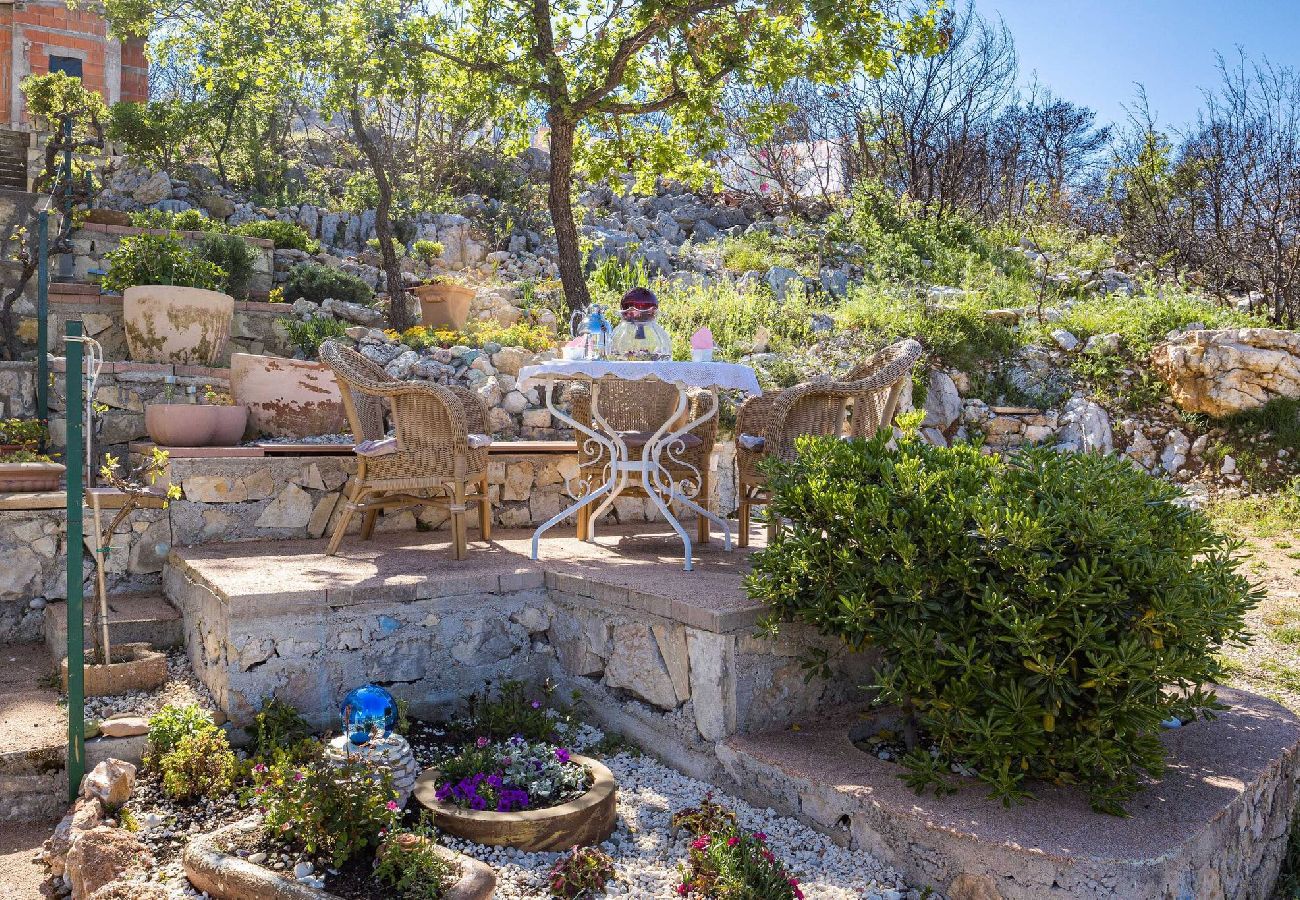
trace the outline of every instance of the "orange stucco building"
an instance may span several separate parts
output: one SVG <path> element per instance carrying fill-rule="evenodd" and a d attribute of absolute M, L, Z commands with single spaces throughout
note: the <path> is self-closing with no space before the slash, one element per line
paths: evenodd
<path fill-rule="evenodd" d="M 136 40 L 122 42 L 108 36 L 106 21 L 95 7 L 81 4 L 71 10 L 64 0 L 0 0 L 0 127 L 27 129 L 31 127 L 25 112 L 19 84 L 26 75 L 62 71 L 81 77 L 86 86 L 99 92 L 109 104 L 122 100 L 144 101 L 148 99 L 148 73 L 143 43 Z"/>

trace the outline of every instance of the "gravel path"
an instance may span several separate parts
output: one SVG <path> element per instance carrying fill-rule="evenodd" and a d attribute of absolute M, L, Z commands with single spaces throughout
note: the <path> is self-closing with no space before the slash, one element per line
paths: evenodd
<path fill-rule="evenodd" d="M 85 721 L 98 722 L 116 714 L 131 714 L 149 717 L 168 704 L 197 704 L 210 712 L 215 711 L 216 707 L 208 690 L 197 677 L 184 650 L 176 649 L 168 653 L 168 680 L 155 690 L 108 697 L 88 697 L 85 703 Z M 62 699 L 66 705 L 66 694 Z"/>
<path fill-rule="evenodd" d="M 42 892 L 45 882 L 45 865 L 35 860 L 45 840 L 50 834 L 55 823 L 44 823 L 0 824 L 0 900 L 38 900 L 51 895 Z"/>
<path fill-rule="evenodd" d="M 668 821 L 675 810 L 698 804 L 711 790 L 715 800 L 734 809 L 743 827 L 767 833 L 770 847 L 798 879 L 808 900 L 848 900 L 855 897 L 877 900 L 920 900 L 922 892 L 908 889 L 898 874 L 864 852 L 849 852 L 793 819 L 776 815 L 774 811 L 757 809 L 704 783 L 680 774 L 646 757 L 621 754 L 603 760 L 615 775 L 618 785 L 618 827 L 603 847 L 614 858 L 620 879 L 609 886 L 605 896 L 640 898 L 677 898 L 678 864 L 687 858 L 687 838 L 672 839 Z M 474 844 L 443 834 L 443 843 L 490 863 L 498 873 L 498 899 L 546 897 L 546 876 L 560 853 L 529 853 Z"/>

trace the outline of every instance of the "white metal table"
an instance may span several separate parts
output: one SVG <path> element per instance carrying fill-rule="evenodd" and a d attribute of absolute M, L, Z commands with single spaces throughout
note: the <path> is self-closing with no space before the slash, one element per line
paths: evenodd
<path fill-rule="evenodd" d="M 726 521 L 707 509 L 708 497 L 696 500 L 702 481 L 698 470 L 695 477 L 675 480 L 665 461 L 695 470 L 679 456 L 685 450 L 684 436 L 718 414 L 717 401 L 706 414 L 675 428 L 688 407 L 688 391 L 693 388 L 737 390 L 752 394 L 762 393 L 754 371 L 745 365 L 717 362 L 657 362 L 590 360 L 555 360 L 522 368 L 519 374 L 521 389 L 543 386 L 546 405 L 552 416 L 585 436 L 584 449 L 593 458 L 582 466 L 575 478 L 566 480 L 566 491 L 575 502 L 536 528 L 532 542 L 532 559 L 538 559 L 541 534 L 587 505 L 600 503 L 590 518 L 592 528 L 634 478 L 683 542 L 686 572 L 693 569 L 691 537 L 670 509 L 675 501 L 712 521 L 723 530 L 725 549 L 732 550 L 732 530 Z M 633 449 L 602 417 L 599 403 L 601 382 L 606 379 L 662 381 L 676 386 L 679 398 L 674 413 L 644 442 L 639 459 L 633 456 Z M 590 382 L 592 417 L 596 427 L 575 420 L 556 406 L 555 384 L 564 381 Z"/>

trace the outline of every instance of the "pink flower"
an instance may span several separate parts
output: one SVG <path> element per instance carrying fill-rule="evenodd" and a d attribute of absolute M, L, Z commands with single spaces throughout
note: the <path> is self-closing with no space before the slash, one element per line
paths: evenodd
<path fill-rule="evenodd" d="M 479 737 L 476 742 L 476 747 L 479 749 L 483 749 L 487 747 L 491 741 L 486 737 Z"/>
<path fill-rule="evenodd" d="M 727 847 L 732 847 L 736 846 L 739 842 L 739 838 L 733 836 L 728 838 L 727 843 Z"/>
<path fill-rule="evenodd" d="M 303 781 L 305 777 L 301 771 L 295 771 L 293 776 L 294 782 L 299 782 Z"/>
<path fill-rule="evenodd" d="M 254 767 L 254 771 L 258 773 L 263 773 L 267 771 L 267 767 L 263 764 L 259 762 Z"/>
<path fill-rule="evenodd" d="M 687 884 L 683 883 L 677 886 L 677 894 L 684 897 L 688 895 L 690 890 Z"/>
<path fill-rule="evenodd" d="M 389 811 L 396 812 L 399 808 L 396 802 L 392 800 L 389 800 L 386 805 L 386 807 Z"/>
<path fill-rule="evenodd" d="M 758 842 L 762 843 L 766 842 L 767 838 L 766 834 L 762 832 L 756 832 L 753 836 Z"/>
<path fill-rule="evenodd" d="M 788 879 L 788 883 L 790 887 L 794 888 L 798 888 L 800 883 L 798 879 L 793 877 Z"/>
<path fill-rule="evenodd" d="M 708 847 L 711 839 L 707 836 L 699 836 L 692 843 L 692 848 L 698 850 L 702 850 Z"/>

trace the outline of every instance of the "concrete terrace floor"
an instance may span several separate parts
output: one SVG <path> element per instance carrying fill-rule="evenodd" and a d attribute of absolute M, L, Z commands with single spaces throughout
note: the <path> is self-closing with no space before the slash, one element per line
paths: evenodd
<path fill-rule="evenodd" d="M 397 600 L 450 595 L 475 590 L 554 584 L 566 590 L 677 619 L 689 625 L 723 631 L 754 625 L 764 608 L 747 597 L 743 583 L 751 552 L 764 544 L 762 529 L 754 529 L 750 549 L 726 552 L 719 536 L 703 547 L 695 545 L 695 571 L 684 572 L 681 541 L 663 523 L 600 530 L 594 542 L 579 542 L 570 528 L 557 527 L 542 538 L 538 562 L 530 559 L 532 531 L 497 531 L 489 544 L 471 537 L 467 558 L 453 560 L 447 531 L 379 533 L 370 541 L 347 537 L 336 556 L 326 556 L 324 540 L 233 543 L 174 549 L 171 563 L 210 585 L 217 585 L 228 600 L 312 603 L 323 600 L 333 606 L 374 599 L 379 592 Z"/>

